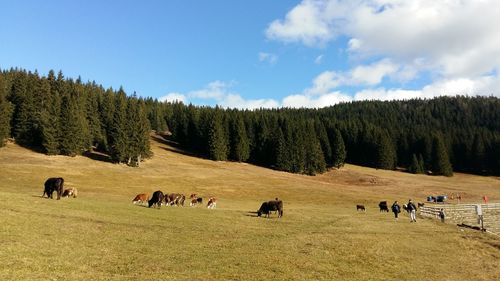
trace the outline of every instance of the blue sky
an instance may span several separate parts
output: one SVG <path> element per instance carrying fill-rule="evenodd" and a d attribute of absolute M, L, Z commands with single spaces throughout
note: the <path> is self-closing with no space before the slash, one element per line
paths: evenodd
<path fill-rule="evenodd" d="M 279 1 L 260 0 L 246 1 L 192 1 L 188 0 L 152 1 L 21 1 L 1 1 L 0 68 L 19 67 L 45 74 L 51 69 L 63 71 L 66 77 L 82 77 L 83 81 L 94 80 L 106 87 L 124 87 L 125 92 L 167 100 L 177 99 L 189 103 L 244 108 L 269 107 L 323 107 L 343 101 L 370 99 L 386 100 L 461 94 L 499 96 L 500 80 L 497 73 L 500 62 L 500 6 L 499 1 L 451 0 L 440 1 L 422 0 L 327 0 Z"/>

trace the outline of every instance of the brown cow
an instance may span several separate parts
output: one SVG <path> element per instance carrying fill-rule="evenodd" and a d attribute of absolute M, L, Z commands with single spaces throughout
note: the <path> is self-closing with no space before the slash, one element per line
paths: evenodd
<path fill-rule="evenodd" d="M 217 202 L 217 198 L 213 197 L 209 198 L 207 205 L 207 208 L 212 209 L 214 209 L 216 206 Z"/>
<path fill-rule="evenodd" d="M 143 193 L 136 195 L 134 199 L 132 200 L 133 204 L 140 203 L 142 204 L 148 201 L 149 201 L 149 197 L 148 194 L 144 193 Z"/>
<path fill-rule="evenodd" d="M 68 197 L 73 196 L 71 197 L 76 198 L 78 194 L 78 192 L 76 188 L 74 186 L 73 188 L 65 189 L 62 195 L 62 197 Z"/>
<path fill-rule="evenodd" d="M 185 196 L 185 195 L 177 193 L 172 193 L 170 194 L 165 194 L 165 203 L 167 206 L 171 206 L 175 205 L 176 206 L 180 206 L 178 205 L 184 206 Z"/>

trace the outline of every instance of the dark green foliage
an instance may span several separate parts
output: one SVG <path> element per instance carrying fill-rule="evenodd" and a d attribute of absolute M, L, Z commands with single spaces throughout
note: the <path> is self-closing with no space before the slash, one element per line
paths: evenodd
<path fill-rule="evenodd" d="M 124 162 L 128 162 L 129 150 L 128 146 L 129 144 L 129 139 L 127 125 L 128 127 L 127 108 L 127 99 L 124 91 L 120 88 L 115 98 L 115 101 L 112 125 L 110 129 L 109 146 L 110 144 L 110 155 L 113 161 L 117 163 Z"/>
<path fill-rule="evenodd" d="M 287 109 L 231 110 L 163 102 L 148 98 L 144 100 L 127 96 L 123 90 L 104 89 L 99 85 L 66 79 L 60 71 L 57 76 L 51 70 L 47 77 L 17 69 L 0 72 L 0 138 L 13 137 L 17 143 L 51 154 L 78 154 L 93 148 L 111 155 L 114 161 L 135 165 L 150 154 L 147 138 L 151 128 L 194 154 L 212 159 L 244 161 L 289 172 L 312 174 L 324 171 L 323 162 L 329 167 L 341 167 L 345 162 L 385 169 L 394 169 L 397 165 L 415 172 L 431 172 L 435 174 L 452 174 L 452 170 L 499 176 L 500 99 L 493 97 L 442 97 L 430 100 L 382 101 L 367 101 L 344 103 L 321 109 Z"/>
<path fill-rule="evenodd" d="M 84 117 L 81 113 L 76 101 L 77 97 L 74 95 L 68 94 L 62 97 L 61 126 L 61 132 L 60 136 L 59 147 L 61 154 L 70 156 L 74 156 L 82 153 L 87 147 L 84 132 L 84 124 L 86 121 Z"/>
<path fill-rule="evenodd" d="M 385 131 L 377 131 L 375 138 L 375 167 L 381 169 L 386 169 L 391 170 L 395 168 L 396 160 L 396 155 L 394 147 L 388 135 Z"/>
<path fill-rule="evenodd" d="M 450 163 L 446 147 L 444 143 L 442 135 L 435 135 L 433 141 L 432 157 L 432 161 L 431 165 L 433 174 L 436 175 L 452 176 L 453 174 L 451 163 Z"/>
<path fill-rule="evenodd" d="M 326 169 L 326 165 L 323 152 L 321 147 L 320 141 L 316 135 L 315 129 L 312 121 L 307 123 L 305 130 L 305 143 L 304 147 L 305 151 L 304 172 L 309 175 L 314 175 L 317 173 L 323 173 Z"/>
<path fill-rule="evenodd" d="M 332 157 L 331 155 L 332 162 L 332 166 L 338 168 L 342 167 L 344 165 L 346 157 L 346 150 L 342 135 L 338 129 L 334 128 L 331 132 L 332 138 L 331 136 L 332 142 Z"/>
<path fill-rule="evenodd" d="M 0 147 L 5 146 L 5 139 L 10 136 L 10 123 L 12 112 L 13 107 L 6 97 L 6 83 L 5 83 L 2 75 L 0 75 Z"/>
<path fill-rule="evenodd" d="M 46 77 L 40 77 L 36 71 L 32 73 L 16 69 L 0 72 L 0 138 L 2 145 L 4 139 L 10 136 L 14 137 L 17 143 L 49 154 L 61 154 L 73 156 L 90 150 L 94 147 L 102 152 L 110 154 L 114 161 L 136 165 L 144 158 L 150 156 L 149 145 L 150 123 L 147 118 L 147 112 L 151 112 L 144 102 L 136 97 L 127 98 L 125 93 L 121 88 L 117 93 L 112 89 L 104 90 L 101 86 L 94 83 L 83 83 L 79 77 L 76 81 L 64 78 L 61 70 L 57 75 L 51 70 Z M 152 104 L 161 112 L 163 120 L 158 126 L 162 129 L 166 129 L 165 116 L 170 114 L 167 105 L 156 102 Z"/>
<path fill-rule="evenodd" d="M 148 156 L 150 148 L 149 143 L 149 131 L 150 133 L 149 123 L 146 114 L 145 103 L 135 98 L 128 98 L 126 128 L 128 142 L 127 143 L 125 156 L 127 165 L 139 166 L 142 159 Z"/>
<path fill-rule="evenodd" d="M 424 173 L 423 160 L 422 156 L 420 154 L 418 159 L 418 157 L 414 154 L 412 154 L 412 159 L 408 169 L 409 172 L 415 174 L 422 174 Z M 419 160 L 420 157 L 421 161 L 419 161 Z"/>
<path fill-rule="evenodd" d="M 228 154 L 228 142 L 225 129 L 224 123 L 223 114 L 220 109 L 216 108 L 213 113 L 212 117 L 209 123 L 208 140 L 208 146 L 209 158 L 213 160 L 219 161 L 223 161 L 227 160 Z"/>
<path fill-rule="evenodd" d="M 237 115 L 231 120 L 230 141 L 230 157 L 231 159 L 239 162 L 243 162 L 247 161 L 250 155 L 250 149 L 249 142 L 246 130 L 245 125 L 241 116 L 242 115 Z"/>

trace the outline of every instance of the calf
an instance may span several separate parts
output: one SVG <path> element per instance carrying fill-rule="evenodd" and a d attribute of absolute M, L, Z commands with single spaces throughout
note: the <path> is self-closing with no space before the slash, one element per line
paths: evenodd
<path fill-rule="evenodd" d="M 154 192 L 151 198 L 148 202 L 148 207 L 150 207 L 154 205 L 158 208 L 161 208 L 161 204 L 164 199 L 164 193 L 158 190 Z"/>
<path fill-rule="evenodd" d="M 140 203 L 141 203 L 141 204 L 146 202 L 149 201 L 149 197 L 148 194 L 144 193 L 142 193 L 137 195 L 136 195 L 134 199 L 132 200 L 133 204 Z"/>
<path fill-rule="evenodd" d="M 379 204 L 380 213 L 381 212 L 389 212 L 388 205 L 387 206 L 387 201 L 381 201 Z"/>
<path fill-rule="evenodd" d="M 365 211 L 365 206 L 363 205 L 356 205 L 357 211 Z"/>
<path fill-rule="evenodd" d="M 75 188 L 68 188 L 70 189 L 65 189 L 62 195 L 62 197 L 68 197 L 73 196 L 71 197 L 76 198 L 78 193 L 77 189 Z"/>
<path fill-rule="evenodd" d="M 195 198 L 191 199 L 190 207 L 191 206 L 195 206 L 197 204 L 201 204 L 202 202 L 202 198 Z"/>
<path fill-rule="evenodd" d="M 259 217 L 263 214 L 268 218 L 270 217 L 270 212 L 273 211 L 278 211 L 278 218 L 282 217 L 283 215 L 283 202 L 280 200 L 272 200 L 274 201 L 263 202 L 257 213 Z"/>
<path fill-rule="evenodd" d="M 217 199 L 215 197 L 211 197 L 211 199 L 210 197 L 207 204 L 207 208 L 212 209 L 214 209 L 215 208 L 217 203 Z"/>

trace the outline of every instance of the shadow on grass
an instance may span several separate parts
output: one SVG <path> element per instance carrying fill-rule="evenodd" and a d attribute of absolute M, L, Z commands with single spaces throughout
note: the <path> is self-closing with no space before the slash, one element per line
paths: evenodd
<path fill-rule="evenodd" d="M 112 161 L 110 157 L 106 154 L 94 151 L 87 151 L 82 154 L 82 155 L 93 160 L 104 162 L 112 163 Z"/>
<path fill-rule="evenodd" d="M 258 214 L 258 212 L 254 211 L 250 211 L 248 212 L 247 212 L 243 215 L 250 217 L 259 217 Z"/>

